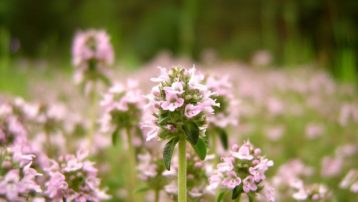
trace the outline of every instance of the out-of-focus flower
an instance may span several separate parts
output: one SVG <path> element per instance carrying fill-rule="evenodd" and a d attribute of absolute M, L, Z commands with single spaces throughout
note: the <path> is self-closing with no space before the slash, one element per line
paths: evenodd
<path fill-rule="evenodd" d="M 99 188 L 100 184 L 100 181 L 97 176 L 97 169 L 92 165 L 95 164 L 87 159 L 87 152 L 78 151 L 76 155 L 68 155 L 60 156 L 58 161 L 51 161 L 50 166 L 45 169 L 50 179 L 46 182 L 46 188 L 45 192 L 46 196 L 55 201 L 61 201 L 64 199 L 70 201 L 98 201 L 105 200 L 110 198 L 106 193 Z"/>
<path fill-rule="evenodd" d="M 322 125 L 313 123 L 311 123 L 307 125 L 305 131 L 306 137 L 308 137 L 310 139 L 314 139 L 320 136 L 324 133 L 324 127 Z"/>
<path fill-rule="evenodd" d="M 100 119 L 101 127 L 101 132 L 111 132 L 122 129 L 139 127 L 140 120 L 144 103 L 144 98 L 141 91 L 138 87 L 137 81 L 133 80 L 128 80 L 125 85 L 118 83 L 114 84 L 103 97 L 103 98 L 100 104 L 102 106 L 103 112 L 102 118 Z"/>
<path fill-rule="evenodd" d="M 101 30 L 89 30 L 76 33 L 73 43 L 72 50 L 72 55 L 73 59 L 72 62 L 76 69 L 74 77 L 76 83 L 92 82 L 96 80 L 103 80 L 107 82 L 108 77 L 107 68 L 112 64 L 114 59 L 114 55 L 110 39 L 106 32 Z"/>
<path fill-rule="evenodd" d="M 233 191 L 233 196 L 239 197 L 243 193 L 248 194 L 250 197 L 254 194 L 259 193 L 265 188 L 263 185 L 266 178 L 265 173 L 269 167 L 273 166 L 273 161 L 269 160 L 261 155 L 261 150 L 254 147 L 251 143 L 247 141 L 241 146 L 233 145 L 229 156 L 222 157 L 223 162 L 217 165 L 217 171 L 210 177 L 208 189 L 214 189 L 218 187 L 222 187 Z M 274 200 L 272 195 L 266 196 L 268 200 L 272 201 Z M 266 194 L 272 193 L 270 190 Z"/>
<path fill-rule="evenodd" d="M 293 159 L 281 165 L 278 170 L 276 175 L 274 176 L 272 180 L 275 187 L 289 187 L 299 179 L 303 177 L 307 177 L 312 175 L 313 173 L 313 168 L 306 166 L 301 160 L 297 159 Z"/>
<path fill-rule="evenodd" d="M 37 176 L 42 176 L 32 167 L 32 162 L 35 156 L 30 154 L 20 153 L 20 150 L 9 147 L 0 149 L 2 162 L 0 166 L 1 173 L 0 178 L 0 200 L 11 201 L 26 201 L 32 199 L 36 196 L 36 193 L 41 194 L 42 190 L 39 183 L 35 180 Z"/>
<path fill-rule="evenodd" d="M 272 57 L 271 53 L 266 50 L 259 50 L 261 51 L 257 51 L 254 55 L 252 59 L 252 63 L 254 66 L 258 66 L 261 67 L 270 65 L 270 64 L 272 61 Z"/>
<path fill-rule="evenodd" d="M 282 136 L 285 130 L 285 128 L 284 127 L 280 125 L 280 126 L 271 127 L 267 128 L 265 132 L 267 137 L 271 140 L 274 141 L 275 141 L 279 140 Z"/>
<path fill-rule="evenodd" d="M 346 175 L 340 183 L 340 185 L 339 183 L 340 188 L 345 189 L 350 189 L 352 192 L 357 193 L 358 193 L 358 170 L 356 169 L 351 169 Z"/>
<path fill-rule="evenodd" d="M 331 194 L 327 187 L 323 184 L 318 184 L 304 185 L 302 181 L 297 181 L 294 188 L 296 189 L 296 192 L 293 193 L 292 197 L 297 200 L 300 201 L 324 201 L 331 198 Z"/>
<path fill-rule="evenodd" d="M 321 168 L 321 175 L 325 177 L 331 177 L 336 176 L 341 172 L 343 164 L 343 159 L 338 157 L 331 157 L 327 156 L 322 159 Z"/>
<path fill-rule="evenodd" d="M 236 126 L 238 122 L 239 114 L 238 101 L 234 97 L 232 90 L 232 85 L 229 80 L 228 76 L 224 76 L 220 79 L 213 76 L 209 76 L 206 80 L 206 84 L 209 90 L 213 91 L 213 95 L 210 97 L 214 100 L 220 105 L 214 107 L 214 113 L 208 116 L 208 123 L 216 127 L 225 128 L 228 126 Z"/>

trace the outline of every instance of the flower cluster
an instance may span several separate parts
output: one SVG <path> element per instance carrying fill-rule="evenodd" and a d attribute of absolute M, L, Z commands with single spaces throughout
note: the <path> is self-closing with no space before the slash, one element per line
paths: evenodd
<path fill-rule="evenodd" d="M 169 70 L 164 68 L 160 68 L 161 74 L 158 78 L 154 78 L 151 80 L 159 84 L 152 88 L 152 92 L 149 98 L 151 103 L 150 104 L 154 111 L 154 120 L 148 121 L 142 126 L 151 128 L 151 129 L 147 136 L 147 140 L 150 140 L 159 136 L 161 139 L 169 139 L 179 135 L 188 127 L 201 132 L 201 136 L 204 136 L 206 125 L 206 115 L 214 112 L 214 106 L 220 106 L 211 97 L 213 94 L 206 86 L 202 84 L 204 77 L 203 75 L 197 73 L 195 68 L 187 69 L 180 67 L 174 67 Z"/>
<path fill-rule="evenodd" d="M 107 67 L 112 64 L 114 59 L 114 55 L 112 47 L 110 41 L 110 39 L 106 32 L 101 30 L 87 30 L 89 31 L 78 32 L 74 39 L 72 50 L 73 60 L 73 64 L 76 68 L 75 77 L 75 82 L 80 83 L 98 80 L 102 80 L 107 82 Z"/>
<path fill-rule="evenodd" d="M 15 201 L 24 202 L 30 200 L 30 199 L 35 200 L 35 198 L 41 198 L 38 194 L 42 193 L 42 191 L 39 183 L 37 183 L 36 178 L 41 175 L 32 167 L 32 163 L 36 155 L 30 154 L 24 154 L 20 147 L 9 147 L 5 148 L 1 147 L 0 150 L 1 157 L 0 158 L 1 165 L 0 166 L 0 201 Z"/>
<path fill-rule="evenodd" d="M 128 80 L 126 86 L 119 83 L 114 84 L 103 97 L 101 104 L 103 110 L 103 114 L 100 121 L 101 123 L 101 131 L 104 132 L 116 133 L 122 129 L 129 129 L 136 128 L 139 130 L 140 121 L 140 117 L 142 116 L 143 107 L 144 103 L 144 99 L 141 92 L 138 87 L 138 83 L 133 80 Z"/>
<path fill-rule="evenodd" d="M 52 160 L 50 166 L 45 169 L 50 179 L 45 183 L 46 188 L 45 193 L 52 201 L 61 201 L 64 199 L 67 201 L 99 201 L 104 200 L 110 198 L 107 194 L 99 188 L 100 184 L 100 181 L 97 176 L 97 170 L 91 161 L 87 160 L 87 153 L 78 151 L 76 155 L 69 155 L 60 156 L 59 160 L 57 161 Z"/>
<path fill-rule="evenodd" d="M 20 144 L 25 141 L 26 141 L 27 135 L 27 131 L 21 120 L 19 116 L 15 114 L 14 109 L 11 105 L 3 103 L 1 104 L 0 105 L 0 146 L 8 146 Z"/>
<path fill-rule="evenodd" d="M 144 181 L 149 189 L 151 189 L 155 191 L 158 191 L 163 190 L 164 187 L 167 183 L 167 178 L 162 174 L 165 172 L 165 168 L 159 156 L 160 155 L 155 153 L 151 153 L 147 153 L 139 154 L 138 156 L 139 162 L 137 168 L 139 175 L 140 179 Z"/>
<path fill-rule="evenodd" d="M 265 173 L 269 167 L 273 166 L 273 161 L 269 160 L 261 155 L 261 150 L 258 148 L 256 148 L 248 141 L 241 146 L 234 144 L 231 149 L 230 155 L 222 157 L 223 162 L 218 164 L 216 172 L 210 177 L 208 189 L 211 190 L 215 189 L 220 186 L 226 189 L 233 191 L 232 199 L 239 198 L 242 193 L 246 193 L 250 197 L 254 197 L 255 193 L 260 193 L 264 188 L 263 183 L 266 178 Z M 273 198 L 268 196 L 268 200 Z"/>

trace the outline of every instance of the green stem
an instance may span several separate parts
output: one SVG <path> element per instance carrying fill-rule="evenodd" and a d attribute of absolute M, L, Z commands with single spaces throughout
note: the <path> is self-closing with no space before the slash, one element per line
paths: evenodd
<path fill-rule="evenodd" d="M 249 195 L 248 196 L 249 202 L 254 202 L 255 201 L 253 196 Z"/>
<path fill-rule="evenodd" d="M 97 92 L 96 94 L 97 86 L 95 81 L 94 86 L 92 92 L 90 92 L 90 109 L 89 111 L 90 123 L 88 135 L 89 141 L 89 147 L 91 148 L 93 145 L 96 122 L 96 118 L 97 104 Z"/>
<path fill-rule="evenodd" d="M 130 179 L 129 186 L 130 196 L 131 201 L 137 201 L 135 196 L 136 182 L 136 158 L 135 151 L 133 146 L 131 133 L 129 128 L 126 129 L 128 144 L 129 162 L 129 181 Z"/>
<path fill-rule="evenodd" d="M 155 190 L 155 198 L 154 202 L 159 202 L 160 200 L 160 190 Z"/>
<path fill-rule="evenodd" d="M 216 146 L 216 134 L 214 133 L 208 133 L 208 134 L 210 137 L 211 150 L 212 154 L 216 154 L 216 149 L 217 151 Z"/>
<path fill-rule="evenodd" d="M 182 138 L 179 141 L 179 162 L 178 181 L 178 202 L 186 202 L 187 200 L 187 190 L 186 186 L 187 182 L 186 169 L 186 141 L 184 137 L 180 137 Z"/>

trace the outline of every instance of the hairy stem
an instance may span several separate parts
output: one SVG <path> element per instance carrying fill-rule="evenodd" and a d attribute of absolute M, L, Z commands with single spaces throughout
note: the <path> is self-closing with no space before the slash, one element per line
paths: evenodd
<path fill-rule="evenodd" d="M 135 152 L 132 141 L 131 131 L 128 127 L 126 130 L 128 143 L 129 162 L 129 177 L 130 183 L 129 181 L 130 200 L 133 201 L 137 201 L 136 198 L 135 194 L 136 184 L 136 157 Z"/>
<path fill-rule="evenodd" d="M 179 162 L 178 181 L 178 202 L 186 202 L 187 200 L 187 186 L 186 165 L 186 141 L 184 137 L 180 137 L 182 138 L 179 141 Z"/>

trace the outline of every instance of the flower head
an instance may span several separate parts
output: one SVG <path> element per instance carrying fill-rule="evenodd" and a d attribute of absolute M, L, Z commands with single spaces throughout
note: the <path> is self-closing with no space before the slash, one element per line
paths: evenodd
<path fill-rule="evenodd" d="M 114 55 L 112 47 L 110 43 L 110 39 L 106 32 L 101 30 L 87 30 L 89 31 L 78 32 L 75 36 L 73 43 L 72 51 L 73 61 L 73 65 L 76 67 L 75 80 L 76 83 L 80 83 L 97 80 L 106 80 L 107 74 L 106 70 L 108 66 L 112 64 L 114 59 Z"/>
<path fill-rule="evenodd" d="M 227 189 L 235 191 L 239 190 L 239 194 L 244 193 L 248 194 L 261 192 L 264 188 L 263 184 L 266 177 L 265 174 L 269 167 L 273 166 L 273 161 L 269 160 L 263 156 L 262 157 L 260 149 L 256 148 L 249 142 L 245 142 L 242 146 L 233 145 L 231 150 L 230 155 L 222 157 L 223 162 L 222 162 L 217 165 L 217 169 L 211 177 L 210 176 L 208 189 L 214 189 L 220 186 Z"/>
<path fill-rule="evenodd" d="M 154 86 L 150 95 L 148 96 L 150 101 L 150 107 L 152 107 L 154 119 L 153 118 L 152 124 L 143 124 L 143 127 L 150 127 L 154 129 L 149 133 L 147 135 L 148 139 L 152 139 L 157 136 L 163 139 L 169 139 L 178 135 L 186 124 L 191 124 L 203 134 L 205 132 L 206 124 L 206 116 L 214 111 L 213 107 L 218 104 L 210 96 L 212 93 L 206 86 L 202 84 L 204 77 L 200 74 L 197 73 L 195 68 L 187 69 L 180 67 L 174 67 L 170 70 L 160 67 L 161 73 L 158 78 L 154 78 L 151 80 L 158 83 L 158 85 Z M 149 123 L 146 120 L 145 123 Z"/>
<path fill-rule="evenodd" d="M 114 84 L 103 97 L 103 98 L 100 104 L 103 110 L 102 116 L 100 120 L 101 124 L 101 132 L 111 132 L 122 129 L 127 128 L 132 128 L 139 127 L 140 119 L 139 117 L 142 115 L 142 111 L 144 103 L 144 99 L 138 86 L 137 82 L 134 80 L 128 80 L 125 85 L 118 83 Z"/>
<path fill-rule="evenodd" d="M 59 161 L 52 161 L 50 165 L 46 170 L 49 177 L 49 179 L 46 183 L 46 188 L 45 193 L 50 199 L 55 200 L 60 200 L 65 199 L 71 201 L 98 201 L 102 200 L 109 199 L 109 196 L 105 194 L 99 187 L 100 185 L 100 181 L 97 176 L 97 169 L 92 165 L 95 164 L 87 159 L 87 154 L 80 151 L 75 155 L 68 155 L 60 156 Z"/>

